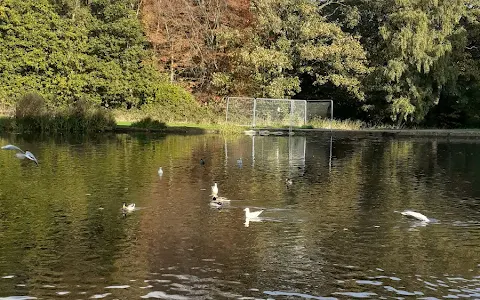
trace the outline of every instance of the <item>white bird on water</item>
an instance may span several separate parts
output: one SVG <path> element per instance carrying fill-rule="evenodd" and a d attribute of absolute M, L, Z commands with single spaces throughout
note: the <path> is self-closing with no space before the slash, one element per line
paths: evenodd
<path fill-rule="evenodd" d="M 223 203 L 230 203 L 231 201 L 231 200 L 224 197 L 213 196 L 212 199 L 212 201 Z"/>
<path fill-rule="evenodd" d="M 221 202 L 215 201 L 211 201 L 210 204 L 210 206 L 216 208 L 220 209 L 223 205 L 223 203 Z"/>
<path fill-rule="evenodd" d="M 214 183 L 214 186 L 211 187 L 212 192 L 212 196 L 217 197 L 218 195 L 219 190 L 217 184 L 218 183 Z"/>
<path fill-rule="evenodd" d="M 257 217 L 263 212 L 263 210 L 252 212 L 251 213 L 249 208 L 246 208 L 244 209 L 245 213 L 245 221 L 244 225 L 245 227 L 249 227 L 249 223 L 252 222 L 260 222 L 262 221 L 261 218 Z"/>
<path fill-rule="evenodd" d="M 38 165 L 38 161 L 34 155 L 29 151 L 24 151 L 18 147 L 10 144 L 4 146 L 2 146 L 1 149 L 6 150 L 10 150 L 19 151 L 16 153 L 16 157 L 20 159 L 24 159 L 26 158 L 36 163 L 36 165 Z"/>
<path fill-rule="evenodd" d="M 163 171 L 162 167 L 159 167 L 158 174 L 159 176 L 163 176 Z"/>
<path fill-rule="evenodd" d="M 400 213 L 404 216 L 405 216 L 414 218 L 423 222 L 429 222 L 431 221 L 429 218 L 422 214 L 414 211 L 408 210 L 407 210 Z"/>
<path fill-rule="evenodd" d="M 251 212 L 249 208 L 248 207 L 244 209 L 245 213 L 245 217 L 248 219 L 258 218 L 258 217 L 264 210 L 257 211 Z"/>
<path fill-rule="evenodd" d="M 131 211 L 135 210 L 135 203 L 133 203 L 126 205 L 126 204 L 124 201 L 122 208 L 123 211 L 126 212 L 133 212 Z"/>

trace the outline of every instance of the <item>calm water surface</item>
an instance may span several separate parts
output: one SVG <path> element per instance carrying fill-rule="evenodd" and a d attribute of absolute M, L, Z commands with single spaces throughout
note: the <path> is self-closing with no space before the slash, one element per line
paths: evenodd
<path fill-rule="evenodd" d="M 462 141 L 435 139 L 351 139 L 327 136 L 315 137 L 269 137 L 175 136 L 114 135 L 80 139 L 48 139 L 13 135 L 0 137 L 1 145 L 11 143 L 33 152 L 39 160 L 39 168 L 30 162 L 17 160 L 12 151 L 0 151 L 0 299 L 314 299 L 347 299 L 358 298 L 389 299 L 414 298 L 433 299 L 480 298 L 480 141 Z M 221 195 L 233 201 L 220 210 L 209 207 L 210 186 L 217 181 Z M 403 217 L 397 212 L 411 208 L 436 220 L 427 225 Z M 265 209 L 260 222 L 251 222 L 245 226 L 244 207 Z M 138 209 L 124 217 L 120 209 L 123 202 L 136 203 Z M 291 188 L 284 185 L 287 177 L 294 179 Z M 156 172 L 161 165 L 164 171 L 162 178 Z"/>

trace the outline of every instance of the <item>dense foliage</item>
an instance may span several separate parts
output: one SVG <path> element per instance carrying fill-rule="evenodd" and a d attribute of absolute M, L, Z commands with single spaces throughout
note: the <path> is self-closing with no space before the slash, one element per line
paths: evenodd
<path fill-rule="evenodd" d="M 31 0 L 25 1 L 3 0 L 0 5 L 0 96 L 0 102 L 12 106 L 29 93 L 36 93 L 42 97 L 48 107 L 63 111 L 74 103 L 81 101 L 109 108 L 139 108 L 145 105 L 159 104 L 163 107 L 169 107 L 173 119 L 185 117 L 185 112 L 198 107 L 189 93 L 179 86 L 167 82 L 166 78 L 157 70 L 152 60 L 152 54 L 136 12 L 138 3 L 131 0 L 92 0 L 88 1 L 70 0 Z"/>
<path fill-rule="evenodd" d="M 464 126 L 480 126 L 479 79 L 479 0 L 329 0 L 313 1 L 305 0 L 195 1 L 181 0 L 178 7 L 191 7 L 190 14 L 201 26 L 197 26 L 196 37 L 203 36 L 205 43 L 195 42 L 195 51 L 188 51 L 188 42 L 164 39 L 166 26 L 153 28 L 152 24 L 167 25 L 165 11 L 158 4 L 165 0 L 144 0 L 144 7 L 148 12 L 149 37 L 160 55 L 167 58 L 165 67 L 171 70 L 177 66 L 176 79 L 195 83 L 199 81 L 191 71 L 186 74 L 185 70 L 194 70 L 195 62 L 203 59 L 202 53 L 214 50 L 228 58 L 228 63 L 215 64 L 199 75 L 204 83 L 206 77 L 210 85 L 193 85 L 198 95 L 207 91 L 211 94 L 314 99 L 334 99 L 337 116 L 362 119 L 366 121 L 398 124 L 459 127 Z M 177 36 L 191 32 L 188 21 L 178 8 L 170 5 L 168 26 L 179 29 Z M 180 47 L 191 56 L 182 56 L 182 60 L 169 54 Z M 215 44 L 210 44 L 213 33 Z"/>
<path fill-rule="evenodd" d="M 0 103 L 12 105 L 31 91 L 42 96 L 47 106 L 66 107 L 80 100 L 110 108 L 141 108 L 169 119 L 191 120 L 196 118 L 201 107 L 184 87 L 191 90 L 200 101 L 218 104 L 223 95 L 313 99 L 334 99 L 336 117 L 359 119 L 369 122 L 444 127 L 465 127 L 480 126 L 480 51 L 479 0 L 224 0 L 208 1 L 186 0 L 3 0 L 0 6 Z"/>

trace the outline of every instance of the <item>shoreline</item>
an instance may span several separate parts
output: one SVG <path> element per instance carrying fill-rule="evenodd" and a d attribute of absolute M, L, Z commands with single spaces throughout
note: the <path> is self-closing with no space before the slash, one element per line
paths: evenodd
<path fill-rule="evenodd" d="M 360 129 L 356 130 L 336 129 L 293 129 L 293 135 L 319 135 L 332 134 L 336 136 L 377 137 L 451 137 L 480 139 L 480 129 Z M 160 129 L 156 128 L 140 128 L 123 125 L 119 125 L 111 130 L 116 133 L 124 133 L 145 132 L 173 134 L 222 134 L 222 129 L 208 129 L 199 127 L 183 126 L 174 126 Z M 232 134 L 266 136 L 289 136 L 289 130 L 281 128 L 276 129 L 268 128 L 258 128 L 254 129 L 247 127 L 244 129 Z"/>

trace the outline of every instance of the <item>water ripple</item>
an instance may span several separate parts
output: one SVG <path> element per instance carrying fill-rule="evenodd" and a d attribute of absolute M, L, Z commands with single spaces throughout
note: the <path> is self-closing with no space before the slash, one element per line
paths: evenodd
<path fill-rule="evenodd" d="M 33 299 L 37 299 L 39 298 L 28 296 L 11 296 L 7 297 L 0 297 L 0 300 L 26 300 Z"/>
<path fill-rule="evenodd" d="M 189 297 L 178 295 L 172 294 L 168 294 L 162 291 L 156 291 L 146 294 L 148 295 L 141 296 L 141 298 L 153 298 L 162 299 L 181 300 L 186 300 L 190 299 Z"/>
<path fill-rule="evenodd" d="M 309 299 L 328 300 L 335 300 L 338 298 L 331 297 L 327 297 L 315 296 L 307 294 L 301 293 L 288 292 L 276 291 L 264 291 L 264 295 L 265 294 L 273 296 L 292 296 L 299 297 L 305 299 Z"/>

